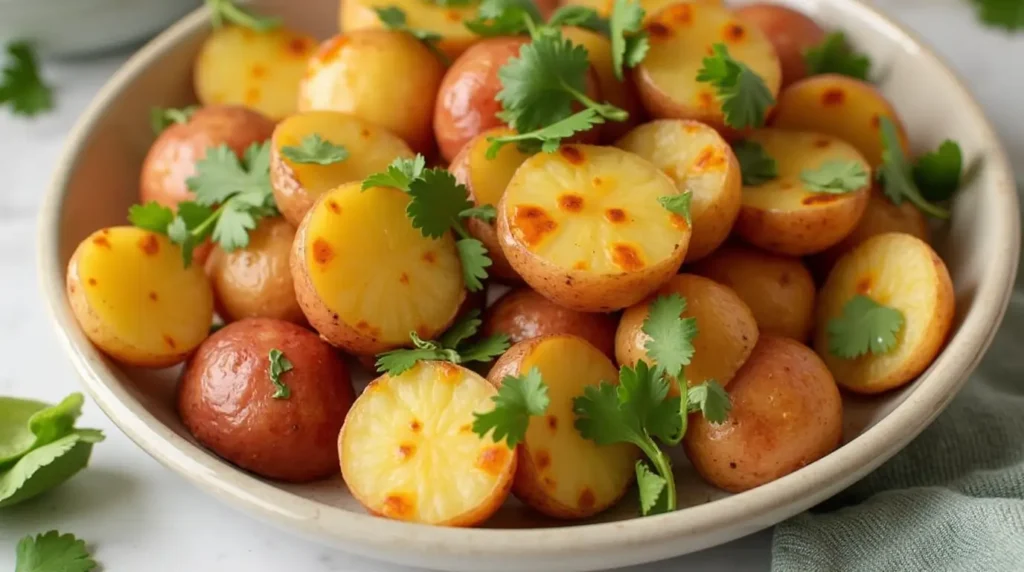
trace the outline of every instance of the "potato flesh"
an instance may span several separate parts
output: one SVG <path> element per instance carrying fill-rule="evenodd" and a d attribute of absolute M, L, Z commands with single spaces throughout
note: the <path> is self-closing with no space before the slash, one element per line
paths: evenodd
<path fill-rule="evenodd" d="M 387 344 L 404 345 L 408 343 L 410 331 L 415 331 L 426 339 L 433 337 L 447 325 L 463 300 L 464 292 L 459 260 L 451 236 L 435 239 L 425 237 L 413 227 L 405 212 L 409 199 L 408 195 L 394 188 L 375 187 L 362 192 L 360 183 L 350 183 L 326 193 L 310 212 L 305 235 L 305 261 L 313 288 L 326 307 L 348 325 Z"/>
<path fill-rule="evenodd" d="M 465 515 L 476 512 L 483 506 L 498 507 L 504 498 L 502 491 L 511 478 L 515 459 L 514 452 L 503 443 L 495 444 L 490 437 L 482 438 L 472 432 L 473 413 L 493 409 L 491 398 L 497 391 L 486 380 L 466 369 L 442 362 L 421 362 L 399 376 L 384 376 L 374 381 L 356 401 L 347 417 L 341 434 L 339 447 L 344 479 L 352 492 L 369 510 L 390 518 L 432 524 L 476 524 L 459 522 Z"/>
<path fill-rule="evenodd" d="M 493 159 L 488 159 L 486 155 L 490 144 L 487 140 L 488 137 L 498 137 L 513 134 L 512 130 L 505 128 L 497 128 L 484 133 L 474 139 L 471 144 L 469 162 L 469 184 L 474 201 L 478 205 L 497 205 L 516 171 L 530 156 L 519 151 L 514 144 L 504 145 Z"/>
<path fill-rule="evenodd" d="M 311 37 L 282 28 L 266 32 L 256 32 L 242 26 L 225 26 L 214 31 L 204 43 L 196 62 L 194 70 L 195 91 L 201 104 L 238 104 L 257 110 L 273 119 L 282 119 L 295 111 L 299 85 L 306 68 L 306 61 L 316 48 L 316 41 Z"/>

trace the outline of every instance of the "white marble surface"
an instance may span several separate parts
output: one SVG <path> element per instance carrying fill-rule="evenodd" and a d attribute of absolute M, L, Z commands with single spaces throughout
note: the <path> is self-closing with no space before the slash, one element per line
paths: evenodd
<path fill-rule="evenodd" d="M 13 570 L 15 544 L 20 537 L 56 528 L 86 538 L 105 571 L 198 572 L 222 570 L 327 572 L 413 572 L 408 568 L 386 565 L 318 546 L 254 521 L 215 502 L 151 459 L 117 430 L 95 406 L 89 405 L 79 425 L 104 429 L 109 439 L 96 447 L 91 466 L 71 482 L 36 501 L 0 514 L 0 570 Z M 35 261 L 36 211 L 68 129 L 96 91 L 124 59 L 123 54 L 85 61 L 47 63 L 47 74 L 59 88 L 59 110 L 32 122 L 0 115 L 0 393 L 54 401 L 79 388 L 75 374 L 50 329 L 36 282 Z M 1021 91 L 1024 87 L 1024 33 L 1014 37 L 979 27 L 966 0 L 875 0 L 877 4 L 922 35 L 965 78 L 998 129 L 1016 164 L 1024 164 L 1024 118 L 1020 114 Z M 724 546 L 670 561 L 627 569 L 632 572 L 651 572 L 720 570 L 761 571 L 770 567 L 770 530 Z"/>

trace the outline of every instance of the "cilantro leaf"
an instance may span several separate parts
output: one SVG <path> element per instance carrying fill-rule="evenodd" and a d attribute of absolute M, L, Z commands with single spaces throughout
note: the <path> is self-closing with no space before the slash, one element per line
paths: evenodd
<path fill-rule="evenodd" d="M 167 234 L 169 225 L 173 222 L 175 215 L 171 209 L 161 205 L 155 201 L 151 201 L 144 205 L 132 205 L 129 209 L 128 220 L 134 226 L 162 234 Z"/>
<path fill-rule="evenodd" d="M 464 26 L 474 33 L 482 37 L 513 36 L 529 32 L 534 28 L 541 25 L 543 19 L 533 0 L 483 0 L 479 6 L 476 19 L 464 21 Z"/>
<path fill-rule="evenodd" d="M 597 124 L 601 124 L 606 121 L 593 109 L 585 109 L 562 120 L 536 130 L 520 134 L 498 137 L 491 137 L 487 139 L 491 144 L 485 154 L 488 159 L 494 159 L 502 146 L 509 143 L 518 142 L 524 151 L 531 152 L 541 151 L 550 153 L 557 151 L 563 139 L 570 137 L 577 133 L 587 131 Z"/>
<path fill-rule="evenodd" d="M 223 144 L 208 150 L 205 156 L 196 162 L 196 171 L 194 175 L 186 180 L 187 187 L 196 194 L 196 202 L 203 206 L 212 206 L 223 202 L 233 195 L 245 189 L 247 178 L 247 173 L 238 157 L 229 146 Z"/>
<path fill-rule="evenodd" d="M 767 153 L 762 145 L 754 141 L 742 140 L 733 145 L 732 149 L 740 164 L 742 176 L 742 182 L 744 186 L 756 186 L 777 178 L 778 174 L 777 161 Z"/>
<path fill-rule="evenodd" d="M 413 349 L 403 348 L 389 351 L 378 355 L 375 365 L 379 373 L 386 373 L 392 376 L 397 376 L 414 367 L 420 361 L 430 361 L 434 360 L 455 362 L 451 359 L 444 359 L 451 356 L 444 350 L 435 346 L 428 348 L 417 348 Z"/>
<path fill-rule="evenodd" d="M 913 178 L 925 199 L 931 201 L 941 201 L 948 200 L 956 191 L 960 184 L 963 160 L 960 146 L 955 141 L 947 140 L 941 144 L 937 150 L 926 154 L 918 158 L 913 169 Z"/>
<path fill-rule="evenodd" d="M 90 556 L 84 541 L 77 539 L 73 534 L 61 534 L 54 529 L 44 534 L 40 534 L 34 537 L 26 536 L 19 541 L 16 550 L 16 557 L 15 572 L 89 572 L 95 569 L 98 565 Z"/>
<path fill-rule="evenodd" d="M 882 163 L 878 168 L 878 178 L 881 183 L 885 195 L 896 205 L 902 204 L 903 200 L 908 200 L 923 212 L 936 218 L 948 219 L 950 215 L 949 211 L 931 203 L 924 198 L 914 182 L 912 168 L 909 164 L 902 148 L 895 126 L 890 118 L 882 116 L 880 120 L 880 128 L 883 147 L 882 158 Z"/>
<path fill-rule="evenodd" d="M 450 348 L 454 348 L 464 341 L 476 335 L 482 322 L 480 317 L 481 313 L 479 309 L 474 308 L 457 319 L 455 323 L 446 330 L 438 340 L 438 344 L 442 347 Z"/>
<path fill-rule="evenodd" d="M 641 512 L 644 516 L 651 514 L 659 503 L 658 502 L 662 497 L 667 485 L 666 479 L 656 473 L 652 472 L 645 461 L 637 460 L 636 467 L 637 487 L 639 492 Z"/>
<path fill-rule="evenodd" d="M 374 187 L 391 187 L 408 192 L 410 183 L 421 176 L 425 168 L 425 158 L 419 154 L 412 158 L 397 158 L 388 166 L 385 172 L 375 174 L 366 178 L 362 184 L 362 191 Z"/>
<path fill-rule="evenodd" d="M 475 361 L 484 363 L 488 362 L 504 353 L 510 347 L 510 342 L 506 334 L 496 334 L 470 344 L 462 346 L 458 349 L 462 363 Z"/>
<path fill-rule="evenodd" d="M 173 124 L 184 124 L 188 122 L 193 114 L 200 107 L 197 105 L 192 105 L 181 108 L 165 108 L 153 107 L 150 112 L 150 119 L 151 127 L 157 136 L 161 133 L 168 127 Z"/>
<path fill-rule="evenodd" d="M 665 370 L 658 366 L 651 367 L 641 359 L 633 368 L 620 368 L 618 393 L 620 407 L 623 411 L 641 421 L 647 434 L 666 442 L 675 442 L 680 437 L 682 418 L 679 397 L 668 398 L 669 384 L 664 374 Z"/>
<path fill-rule="evenodd" d="M 437 45 L 442 38 L 440 34 L 427 30 L 411 28 L 407 27 L 407 20 L 405 12 L 401 9 L 395 6 L 382 7 L 373 7 L 379 19 L 386 29 L 398 31 L 407 33 L 422 43 L 429 49 L 446 65 L 450 64 L 450 59 Z"/>
<path fill-rule="evenodd" d="M 639 2 L 635 2 L 631 0 L 614 0 L 609 21 L 613 71 L 616 77 L 620 82 L 624 80 L 623 67 L 636 67 L 643 59 L 649 48 L 649 42 L 646 32 L 642 31 L 642 25 L 645 13 Z"/>
<path fill-rule="evenodd" d="M 460 184 L 449 171 L 442 169 L 427 169 L 422 172 L 420 176 L 409 183 L 408 190 L 411 200 L 407 207 L 407 213 L 414 227 L 420 230 L 424 236 L 438 238 L 450 231 L 459 219 L 461 213 L 473 207 L 472 203 L 468 198 L 466 188 Z"/>
<path fill-rule="evenodd" d="M 283 156 L 296 163 L 327 165 L 339 162 L 348 158 L 350 152 L 343 146 L 334 144 L 321 138 L 319 134 L 314 133 L 303 138 L 298 146 L 287 146 L 280 149 Z"/>
<path fill-rule="evenodd" d="M 863 295 L 856 295 L 844 306 L 840 316 L 829 321 L 827 327 L 829 338 L 829 351 L 835 356 L 846 359 L 854 359 L 870 353 L 876 355 L 884 354 L 894 349 L 897 343 L 896 336 L 904 324 L 903 314 L 896 309 L 882 305 Z"/>
<path fill-rule="evenodd" d="M 473 238 L 462 238 L 455 243 L 459 255 L 464 282 L 470 292 L 481 291 L 484 287 L 482 282 L 488 275 L 486 269 L 493 264 L 486 248 L 480 240 Z"/>
<path fill-rule="evenodd" d="M 275 399 L 288 399 L 291 394 L 290 388 L 281 381 L 281 375 L 293 369 L 293 364 L 286 358 L 281 350 L 274 348 L 269 351 L 269 364 L 268 373 L 270 380 L 275 387 L 275 391 L 271 397 Z"/>
<path fill-rule="evenodd" d="M 800 176 L 801 180 L 810 191 L 819 193 L 840 194 L 861 190 L 869 185 L 870 181 L 869 173 L 859 161 L 830 160 L 823 163 L 816 169 L 803 170 Z"/>
<path fill-rule="evenodd" d="M 42 79 L 34 50 L 28 42 L 21 41 L 9 43 L 6 48 L 8 61 L 0 74 L 0 105 L 9 105 L 13 114 L 31 117 L 50 110 L 54 107 L 52 87 Z"/>
<path fill-rule="evenodd" d="M 496 219 L 496 209 L 493 205 L 485 204 L 472 207 L 459 213 L 460 218 L 476 218 L 482 221 L 490 223 Z"/>
<path fill-rule="evenodd" d="M 649 313 L 642 326 L 642 331 L 649 336 L 645 346 L 648 355 L 673 378 L 679 378 L 684 366 L 689 364 L 695 351 L 692 342 L 699 332 L 695 318 L 680 318 L 686 308 L 686 299 L 676 293 L 658 296 L 649 306 Z"/>
<path fill-rule="evenodd" d="M 474 4 L 476 0 L 431 0 L 434 5 L 441 7 L 466 7 Z"/>
<path fill-rule="evenodd" d="M 503 107 L 501 117 L 517 132 L 524 133 L 542 128 L 559 121 L 571 114 L 571 105 L 576 99 L 573 95 L 585 93 L 586 87 L 586 75 L 590 65 L 587 50 L 562 37 L 561 32 L 542 35 L 520 49 L 519 56 L 511 59 L 497 71 L 502 86 L 496 97 Z"/>
<path fill-rule="evenodd" d="M 231 0 L 205 0 L 206 6 L 210 13 L 212 24 L 216 29 L 223 26 L 225 22 L 250 29 L 259 32 L 268 32 L 281 26 L 281 19 L 273 17 L 262 17 L 238 6 Z"/>
<path fill-rule="evenodd" d="M 698 71 L 697 80 L 711 84 L 715 89 L 722 108 L 726 125 L 741 129 L 763 126 L 767 109 L 776 101 L 762 78 L 747 66 L 731 57 L 725 45 L 721 43 L 716 43 L 712 46 L 713 54 L 703 59 L 703 67 Z"/>
<path fill-rule="evenodd" d="M 981 21 L 988 25 L 1009 31 L 1013 31 L 1024 28 L 1024 4 L 1019 0 L 972 0 L 978 11 L 978 15 Z"/>
<path fill-rule="evenodd" d="M 479 312 L 475 311 L 466 315 L 443 335 L 439 341 L 424 341 L 414 331 L 409 334 L 415 348 L 401 348 L 379 354 L 376 362 L 377 372 L 398 375 L 411 368 L 419 361 L 430 360 L 446 361 L 457 364 L 465 363 L 473 361 L 486 362 L 503 353 L 509 346 L 508 336 L 502 334 L 496 335 L 473 342 L 465 342 L 475 334 L 480 324 Z"/>
<path fill-rule="evenodd" d="M 693 412 L 700 411 L 707 420 L 716 423 L 724 422 L 732 406 L 730 398 L 724 387 L 715 380 L 707 380 L 703 383 L 687 388 L 687 412 Z"/>
<path fill-rule="evenodd" d="M 492 440 L 497 443 L 504 439 L 511 450 L 525 438 L 525 434 L 529 424 L 530 417 L 544 414 L 550 403 L 547 386 L 544 382 L 538 369 L 534 366 L 526 374 L 518 377 L 505 375 L 497 394 L 491 398 L 495 405 L 491 411 L 484 413 L 474 413 L 473 432 L 482 437 L 493 431 Z"/>
<path fill-rule="evenodd" d="M 31 499 L 64 483 L 86 467 L 91 453 L 93 444 L 103 440 L 102 432 L 95 430 L 78 429 L 51 442 L 36 448 L 19 458 L 9 470 L 0 473 L 0 508 L 12 506 Z"/>
<path fill-rule="evenodd" d="M 804 54 L 804 59 L 808 76 L 827 74 L 840 74 L 867 82 L 870 66 L 870 60 L 867 56 L 853 52 L 843 32 L 834 32 L 827 35 L 821 44 L 807 49 Z"/>
<path fill-rule="evenodd" d="M 256 227 L 256 217 L 246 205 L 236 201 L 225 203 L 218 211 L 219 216 L 215 224 L 212 235 L 213 240 L 218 243 L 228 252 L 248 246 L 248 232 Z"/>
<path fill-rule="evenodd" d="M 658 202 L 667 210 L 684 218 L 688 224 L 692 225 L 691 211 L 692 195 L 691 190 L 680 194 L 663 196 L 658 198 Z"/>
<path fill-rule="evenodd" d="M 646 443 L 647 438 L 639 420 L 627 414 L 620 409 L 620 398 L 616 386 L 602 381 L 598 386 L 589 385 L 584 388 L 584 394 L 573 399 L 573 407 L 575 418 L 574 425 L 581 436 L 602 446 L 625 442 L 640 446 Z"/>
<path fill-rule="evenodd" d="M 597 11 L 590 7 L 579 5 L 565 5 L 558 8 L 551 16 L 548 21 L 547 25 L 551 27 L 568 26 L 573 26 L 591 30 L 596 32 L 606 37 L 610 37 L 611 33 L 610 23 L 608 19 L 601 17 Z"/>

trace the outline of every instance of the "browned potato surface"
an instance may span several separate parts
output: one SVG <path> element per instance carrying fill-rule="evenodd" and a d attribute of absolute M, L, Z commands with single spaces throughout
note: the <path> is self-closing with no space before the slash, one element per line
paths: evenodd
<path fill-rule="evenodd" d="M 807 74 L 804 56 L 807 49 L 820 45 L 825 40 L 826 32 L 813 19 L 798 11 L 781 5 L 769 3 L 755 3 L 737 8 L 736 13 L 741 19 L 758 27 L 773 45 L 778 55 L 781 67 L 783 88 L 798 80 L 803 79 Z"/>

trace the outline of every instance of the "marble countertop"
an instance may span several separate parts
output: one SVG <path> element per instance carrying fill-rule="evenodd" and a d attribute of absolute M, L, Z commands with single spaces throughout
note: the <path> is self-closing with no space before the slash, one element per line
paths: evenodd
<path fill-rule="evenodd" d="M 127 439 L 94 405 L 89 404 L 79 426 L 104 429 L 108 440 L 96 447 L 90 467 L 67 484 L 32 503 L 4 511 L 0 524 L 0 570 L 13 570 L 14 547 L 19 538 L 54 528 L 86 539 L 104 570 L 161 572 L 229 570 L 325 572 L 329 571 L 412 572 L 410 568 L 383 564 L 333 550 L 294 537 L 242 515 L 208 497 L 160 465 Z M 0 393 L 54 401 L 79 388 L 76 374 L 60 350 L 42 303 L 35 268 L 36 212 L 68 130 L 93 95 L 126 57 L 123 53 L 83 61 L 47 63 L 47 74 L 59 90 L 57 111 L 30 122 L 0 113 L 0 169 L 3 185 L 0 194 L 0 364 Z M 1024 118 L 1020 114 L 1021 91 L 1024 87 L 1024 34 L 1013 36 L 979 26 L 967 0 L 876 0 L 876 4 L 917 32 L 941 53 L 967 83 L 994 122 L 1015 164 L 1024 164 Z M 720 547 L 669 561 L 626 569 L 632 572 L 700 571 L 705 570 L 763 571 L 769 569 L 771 533 L 766 531 Z"/>

